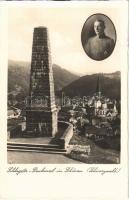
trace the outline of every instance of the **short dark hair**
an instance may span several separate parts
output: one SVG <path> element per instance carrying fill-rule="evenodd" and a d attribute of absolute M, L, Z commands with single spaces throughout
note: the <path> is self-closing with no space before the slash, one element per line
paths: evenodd
<path fill-rule="evenodd" d="M 100 22 L 101 23 L 104 28 L 105 26 L 105 22 L 104 21 L 100 19 L 96 19 L 94 23 L 96 22 Z"/>

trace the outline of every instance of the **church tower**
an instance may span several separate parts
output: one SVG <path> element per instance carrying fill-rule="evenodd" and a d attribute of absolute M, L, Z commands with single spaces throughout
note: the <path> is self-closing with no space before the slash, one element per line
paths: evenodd
<path fill-rule="evenodd" d="M 101 87 L 100 78 L 100 74 L 98 74 L 97 84 L 96 91 L 96 96 L 100 97 L 99 98 L 100 100 L 101 94 Z"/>
<path fill-rule="evenodd" d="M 26 126 L 27 134 L 31 134 L 30 135 L 34 133 L 40 136 L 47 136 L 54 137 L 57 132 L 57 109 L 55 103 L 54 83 L 53 79 L 53 75 L 51 59 L 49 43 L 48 35 L 48 31 L 46 27 L 35 27 L 34 30 L 33 38 L 32 55 L 31 65 L 30 80 L 29 101 L 28 105 L 26 109 Z"/>
<path fill-rule="evenodd" d="M 96 90 L 95 96 L 96 96 L 94 103 L 94 112 L 95 116 L 98 115 L 98 112 L 101 106 L 102 106 L 101 97 L 101 89 L 100 78 L 100 74 L 98 74 L 98 76 Z"/>

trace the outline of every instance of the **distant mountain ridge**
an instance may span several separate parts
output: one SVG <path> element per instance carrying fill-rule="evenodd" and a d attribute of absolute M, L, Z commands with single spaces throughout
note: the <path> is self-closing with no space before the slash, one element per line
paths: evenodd
<path fill-rule="evenodd" d="M 14 94 L 21 91 L 22 92 L 24 91 L 25 94 L 27 94 L 29 89 L 30 71 L 30 64 L 29 62 L 25 62 L 9 60 L 8 65 L 8 92 L 14 92 Z M 77 75 L 66 70 L 55 64 L 53 64 L 53 71 L 55 90 L 56 91 L 60 90 L 67 85 L 79 78 L 80 76 Z"/>
<path fill-rule="evenodd" d="M 103 75 L 105 75 L 103 76 L 113 79 L 111 78 L 120 79 L 120 71 L 117 71 L 113 73 L 107 73 L 109 74 L 104 73 Z"/>
<path fill-rule="evenodd" d="M 98 74 L 96 74 L 86 75 L 81 77 L 66 70 L 55 64 L 53 64 L 53 72 L 55 87 L 55 91 L 62 91 L 67 95 L 72 97 L 73 96 L 92 96 L 96 91 L 96 87 L 98 76 Z M 13 94 L 14 96 L 18 94 L 18 93 L 22 93 L 24 96 L 28 95 L 29 86 L 30 74 L 30 64 L 29 62 L 25 62 L 15 61 L 9 60 L 8 73 L 8 92 Z M 101 81 L 102 94 L 108 97 L 115 99 L 120 99 L 120 84 L 121 86 L 120 79 L 120 73 L 118 70 L 117 72 L 111 73 L 101 73 L 101 78 L 100 83 Z"/>
<path fill-rule="evenodd" d="M 62 68 L 59 66 L 55 64 L 53 64 L 53 72 L 55 87 L 55 91 L 58 91 L 63 89 L 63 88 L 79 78 L 81 77 L 79 76 L 78 75 L 71 72 Z"/>
<path fill-rule="evenodd" d="M 67 86 L 63 88 L 63 92 L 66 93 L 64 94 L 72 97 L 75 96 L 92 96 L 96 91 L 97 82 L 98 78 L 98 74 L 100 76 L 100 80 L 102 96 L 103 95 L 113 99 L 120 99 L 120 88 L 121 84 L 120 77 L 120 73 L 118 70 L 117 72 L 106 74 L 105 73 L 88 75 L 81 77 L 77 80 L 76 80 Z"/>

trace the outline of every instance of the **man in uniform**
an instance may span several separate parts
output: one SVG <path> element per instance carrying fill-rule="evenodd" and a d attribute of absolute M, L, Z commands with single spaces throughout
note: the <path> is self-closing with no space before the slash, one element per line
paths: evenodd
<path fill-rule="evenodd" d="M 102 60 L 110 56 L 114 48 L 115 44 L 114 45 L 114 40 L 109 37 L 105 35 L 104 31 L 105 27 L 104 21 L 100 20 L 96 20 L 94 23 L 94 30 L 96 34 L 96 36 L 89 38 L 89 39 L 84 47 L 84 48 L 86 52 L 89 57 L 95 60 Z"/>

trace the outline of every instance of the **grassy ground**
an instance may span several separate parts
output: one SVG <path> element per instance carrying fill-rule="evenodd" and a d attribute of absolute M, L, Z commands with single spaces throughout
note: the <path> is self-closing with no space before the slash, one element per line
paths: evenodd
<path fill-rule="evenodd" d="M 120 137 L 118 136 L 116 137 L 107 137 L 100 141 L 96 142 L 96 146 L 97 145 L 101 148 L 105 149 L 109 148 L 113 150 L 120 151 Z"/>
<path fill-rule="evenodd" d="M 68 156 L 74 159 L 79 160 L 85 163 L 94 164 L 108 164 L 119 163 L 119 156 L 120 158 L 119 152 L 111 149 L 105 149 L 98 147 L 95 143 L 90 140 L 89 140 L 84 136 L 79 136 L 78 134 L 74 133 L 74 135 L 70 142 L 71 145 L 84 145 L 82 146 L 90 145 L 91 149 L 91 151 L 89 155 L 86 154 L 86 153 L 70 151 L 72 152 L 68 154 Z"/>

